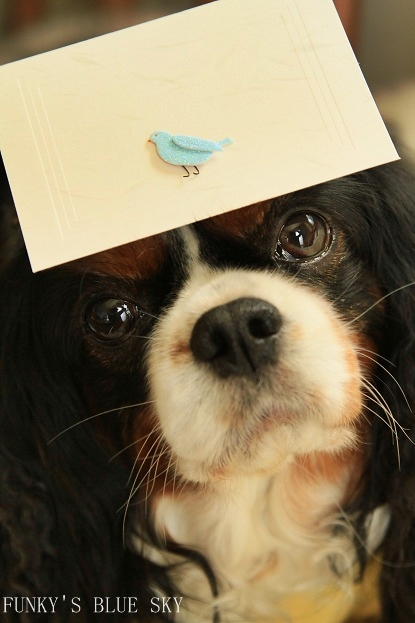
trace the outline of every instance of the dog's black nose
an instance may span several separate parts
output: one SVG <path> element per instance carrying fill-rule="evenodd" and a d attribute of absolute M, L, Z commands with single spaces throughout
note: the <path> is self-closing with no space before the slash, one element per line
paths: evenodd
<path fill-rule="evenodd" d="M 196 323 L 193 329 L 190 342 L 191 349 L 196 360 L 209 363 L 219 376 L 226 377 L 232 375 L 249 376 L 258 372 L 264 365 L 276 362 L 276 339 L 282 324 L 282 319 L 278 310 L 271 304 L 264 300 L 253 298 L 239 298 L 229 303 L 213 308 L 202 315 Z"/>

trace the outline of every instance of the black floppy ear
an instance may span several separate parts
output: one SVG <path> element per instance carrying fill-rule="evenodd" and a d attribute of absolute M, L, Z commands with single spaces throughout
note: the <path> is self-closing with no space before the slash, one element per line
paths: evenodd
<path fill-rule="evenodd" d="M 0 596 L 59 596 L 60 613 L 39 616 L 46 623 L 94 623 L 102 618 L 93 610 L 94 596 L 119 597 L 134 595 L 138 600 L 138 621 L 170 620 L 160 614 L 149 614 L 150 599 L 157 585 L 165 595 L 175 595 L 166 571 L 123 546 L 123 532 L 128 538 L 128 524 L 124 527 L 122 510 L 128 495 L 129 468 L 120 460 L 114 458 L 96 432 L 80 378 L 87 363 L 79 337 L 73 304 L 79 294 L 79 277 L 62 268 L 32 273 L 24 247 L 4 169 L 0 173 L 0 467 Z M 122 417 L 109 417 L 107 436 L 121 447 Z M 1 614 L 2 623 L 24 623 L 33 618 L 10 611 Z M 109 623 L 125 619 L 109 614 L 104 617 Z"/>
<path fill-rule="evenodd" d="M 3 161 L 0 154 L 0 273 L 4 271 L 14 260 L 24 248 L 24 243 L 12 196 Z"/>
<path fill-rule="evenodd" d="M 360 503 L 363 516 L 382 504 L 389 505 L 391 518 L 387 534 L 381 547 L 382 567 L 381 595 L 383 603 L 382 622 L 411 623 L 415 620 L 415 175 L 401 161 L 360 174 L 372 190 L 372 199 L 366 211 L 369 223 L 367 247 L 370 263 L 382 290 L 385 322 L 380 348 L 380 363 L 374 380 L 382 402 L 390 407 L 391 417 L 381 406 L 377 407 L 379 417 L 372 421 L 371 457 L 364 491 Z"/>
<path fill-rule="evenodd" d="M 388 298 L 389 333 L 386 337 L 386 355 L 394 365 L 390 370 L 395 380 L 384 381 L 393 397 L 387 399 L 393 414 L 402 430 L 398 429 L 399 445 L 399 464 L 397 458 L 397 446 L 392 445 L 390 435 L 384 435 L 379 450 L 383 457 L 379 456 L 373 468 L 379 473 L 389 463 L 390 467 L 383 477 L 383 486 L 388 490 L 387 501 L 391 509 L 391 521 L 384 547 L 383 556 L 384 561 L 382 590 L 385 607 L 385 620 L 403 623 L 415 621 L 415 333 L 415 179 L 408 174 L 394 189 L 395 201 L 391 203 L 388 243 L 384 259 L 379 261 L 379 269 L 384 271 L 387 290 L 403 288 Z"/>
<path fill-rule="evenodd" d="M 381 353 L 386 359 L 383 363 L 390 374 L 386 374 L 379 387 L 399 425 L 404 428 L 405 432 L 398 428 L 399 446 L 400 452 L 398 456 L 396 444 L 392 447 L 389 430 L 387 444 L 392 465 L 404 472 L 407 466 L 415 465 L 415 447 L 408 437 L 415 439 L 415 361 L 415 173 L 401 161 L 373 170 L 371 183 L 377 189 L 378 200 L 371 218 L 372 239 L 370 243 L 372 264 L 384 297 L 382 303 L 385 310 L 385 325 L 381 345 Z"/>
<path fill-rule="evenodd" d="M 168 586 L 167 572 L 123 547 L 123 509 L 127 497 L 129 469 L 118 460 L 110 461 L 112 455 L 101 444 L 88 420 L 90 413 L 63 351 L 67 338 L 55 342 L 54 336 L 65 331 L 54 308 L 48 317 L 49 305 L 43 304 L 55 278 L 55 272 L 32 274 L 26 261 L 14 263 L 0 285 L 0 596 L 59 596 L 60 615 L 45 615 L 44 623 L 93 623 L 102 618 L 94 613 L 94 596 L 105 596 L 111 599 L 132 595 L 138 597 L 139 621 L 162 621 L 162 615 L 147 615 L 154 586 Z M 10 611 L 2 614 L 1 623 L 22 623 L 30 619 Z M 112 439 L 119 439 L 121 422 L 116 418 L 111 420 Z M 54 290 L 49 296 L 62 301 L 63 295 Z M 107 615 L 108 623 L 125 619 Z M 42 318 L 47 320 L 44 332 L 41 323 Z M 56 278 L 59 285 L 63 276 L 60 272 Z M 50 331 L 52 343 L 44 337 Z"/>

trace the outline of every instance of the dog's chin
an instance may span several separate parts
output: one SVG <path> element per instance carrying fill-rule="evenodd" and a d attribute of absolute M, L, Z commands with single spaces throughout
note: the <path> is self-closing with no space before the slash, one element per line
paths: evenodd
<path fill-rule="evenodd" d="M 363 376 L 359 358 L 359 339 L 326 299 L 309 288 L 282 275 L 237 270 L 218 273 L 205 271 L 191 278 L 181 296 L 160 321 L 149 354 L 150 383 L 155 414 L 170 450 L 175 472 L 186 480 L 203 483 L 256 474 L 275 473 L 299 458 L 318 453 L 335 455 L 355 446 L 358 435 L 356 422 L 362 410 L 362 392 Z M 273 360 L 252 373 L 222 375 L 208 362 L 199 362 L 191 349 L 192 332 L 199 318 L 209 310 L 249 296 L 269 303 L 278 310 L 282 320 L 274 346 L 275 354 Z"/>
<path fill-rule="evenodd" d="M 184 479 L 191 482 L 200 483 L 216 482 L 230 479 L 235 480 L 246 477 L 257 476 L 269 476 L 282 473 L 284 469 L 307 457 L 325 454 L 333 457 L 356 446 L 356 432 L 346 427 L 329 430 L 314 426 L 292 427 L 280 426 L 276 417 L 272 431 L 267 426 L 267 432 L 260 435 L 258 440 L 247 440 L 246 444 L 238 448 L 225 446 L 221 454 L 212 460 L 203 462 L 195 458 L 186 458 L 176 455 L 177 471 Z"/>

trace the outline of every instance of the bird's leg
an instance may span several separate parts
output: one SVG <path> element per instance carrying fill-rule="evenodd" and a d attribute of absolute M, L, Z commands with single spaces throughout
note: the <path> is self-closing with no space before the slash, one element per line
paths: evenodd
<path fill-rule="evenodd" d="M 199 175 L 200 172 L 199 171 L 198 167 L 194 165 L 194 167 L 196 170 L 197 171 L 192 173 L 195 175 Z"/>
<path fill-rule="evenodd" d="M 187 174 L 187 175 L 182 176 L 184 177 L 189 177 L 190 175 L 190 174 L 187 168 L 183 165 L 182 166 L 185 170 Z"/>

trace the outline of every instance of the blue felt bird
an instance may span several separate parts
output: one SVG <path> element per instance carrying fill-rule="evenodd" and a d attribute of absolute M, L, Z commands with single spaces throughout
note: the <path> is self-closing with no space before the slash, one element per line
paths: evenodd
<path fill-rule="evenodd" d="M 186 166 L 193 166 L 196 170 L 195 175 L 199 175 L 199 170 L 197 166 L 207 161 L 212 155 L 214 151 L 223 151 L 223 146 L 233 143 L 232 139 L 227 138 L 217 142 L 191 136 L 179 135 L 175 135 L 162 131 L 157 131 L 152 133 L 149 140 L 155 144 L 159 155 L 165 162 L 176 165 L 180 165 L 185 169 L 186 173 L 185 177 L 189 177 L 190 174 Z"/>

